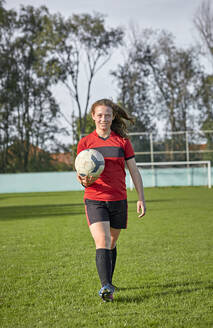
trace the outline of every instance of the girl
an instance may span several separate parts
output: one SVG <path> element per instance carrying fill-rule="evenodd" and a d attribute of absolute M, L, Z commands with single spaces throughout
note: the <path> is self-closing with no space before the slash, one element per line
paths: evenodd
<path fill-rule="evenodd" d="M 112 301 L 115 288 L 112 283 L 113 272 L 115 268 L 117 253 L 116 245 L 121 229 L 127 228 L 127 196 L 125 180 L 125 162 L 127 166 L 138 194 L 137 211 L 140 217 L 144 216 L 146 211 L 142 179 L 135 161 L 134 151 L 127 135 L 127 128 L 126 121 L 133 123 L 133 119 L 119 106 L 108 99 L 103 99 L 94 103 L 91 108 L 91 116 L 95 123 L 96 129 L 90 134 L 80 140 L 78 144 L 77 153 L 85 149 L 92 148 L 97 150 L 104 156 L 105 162 L 105 168 L 99 178 L 85 177 L 78 176 L 78 180 L 85 188 L 84 200 L 87 219 L 90 231 L 96 246 L 96 263 L 97 269 L 102 286 L 99 292 L 99 296 L 105 301 Z"/>

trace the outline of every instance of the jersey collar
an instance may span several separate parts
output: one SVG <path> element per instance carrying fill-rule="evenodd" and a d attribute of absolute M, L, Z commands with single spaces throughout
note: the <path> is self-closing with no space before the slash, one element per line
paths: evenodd
<path fill-rule="evenodd" d="M 105 138 L 102 137 L 97 134 L 96 130 L 95 129 L 94 132 L 95 136 L 96 136 L 102 140 L 104 141 L 108 140 L 111 136 L 113 132 L 112 129 L 109 136 Z"/>

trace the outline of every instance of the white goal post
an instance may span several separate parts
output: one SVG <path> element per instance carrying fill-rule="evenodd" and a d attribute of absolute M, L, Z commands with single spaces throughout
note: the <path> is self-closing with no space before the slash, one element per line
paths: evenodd
<path fill-rule="evenodd" d="M 164 167 L 168 166 L 185 166 L 189 169 L 191 165 L 198 165 L 203 166 L 201 165 L 206 165 L 207 169 L 207 174 L 208 188 L 211 188 L 211 161 L 178 161 L 174 162 L 151 162 L 147 163 L 147 162 L 136 163 L 137 166 L 140 167 L 150 167 L 153 171 L 155 167 L 164 166 Z M 130 190 L 133 190 L 134 187 L 133 182 L 131 176 L 130 177 Z M 153 176 L 154 178 L 154 175 Z"/>

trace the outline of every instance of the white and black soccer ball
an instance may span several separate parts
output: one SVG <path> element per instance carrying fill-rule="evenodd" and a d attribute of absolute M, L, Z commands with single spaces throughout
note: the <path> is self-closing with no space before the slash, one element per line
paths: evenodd
<path fill-rule="evenodd" d="M 101 153 L 94 149 L 85 149 L 78 154 L 75 160 L 75 168 L 78 174 L 83 177 L 86 176 L 99 177 L 102 172 L 103 172 L 105 165 L 104 157 Z"/>

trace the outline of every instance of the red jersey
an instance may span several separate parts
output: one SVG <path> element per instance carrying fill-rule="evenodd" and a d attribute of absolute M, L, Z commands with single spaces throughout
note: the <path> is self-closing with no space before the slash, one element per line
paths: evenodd
<path fill-rule="evenodd" d="M 105 166 L 104 170 L 98 179 L 90 186 L 85 189 L 84 198 L 95 200 L 108 201 L 112 201 L 123 200 L 127 198 L 125 178 L 126 174 L 125 169 L 125 160 L 135 157 L 133 148 L 129 139 L 124 138 L 112 131 L 111 132 L 109 137 L 105 138 L 100 138 L 95 130 L 92 133 L 83 138 L 79 141 L 77 150 L 77 154 L 86 149 L 92 148 L 97 150 L 104 156 L 105 162 Z"/>

